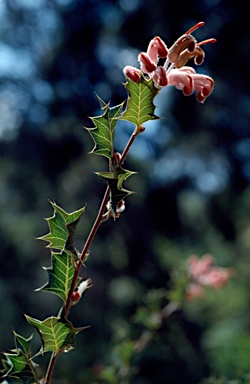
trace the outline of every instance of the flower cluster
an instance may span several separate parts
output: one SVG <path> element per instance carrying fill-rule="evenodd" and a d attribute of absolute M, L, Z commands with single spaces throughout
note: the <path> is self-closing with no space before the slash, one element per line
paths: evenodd
<path fill-rule="evenodd" d="M 196 298 L 202 298 L 204 295 L 204 289 L 205 285 L 214 289 L 218 289 L 227 284 L 228 281 L 234 272 L 232 269 L 219 267 L 214 265 L 214 260 L 213 256 L 209 254 L 205 254 L 201 259 L 194 255 L 189 258 L 188 263 L 188 274 L 191 281 L 186 290 L 186 297 L 188 300 L 192 300 Z"/>
<path fill-rule="evenodd" d="M 213 90 L 214 82 L 212 78 L 206 75 L 196 73 L 195 69 L 184 65 L 193 57 L 196 65 L 201 65 L 204 60 L 205 54 L 201 46 L 208 43 L 213 43 L 217 41 L 212 38 L 197 43 L 196 39 L 192 36 L 192 32 L 206 23 L 200 21 L 179 38 L 169 49 L 161 38 L 157 36 L 150 41 L 147 52 L 141 52 L 138 57 L 141 69 L 130 66 L 126 66 L 123 71 L 126 77 L 135 82 L 139 82 L 143 72 L 149 79 L 153 79 L 155 87 L 159 88 L 169 85 L 174 86 L 182 91 L 185 96 L 190 96 L 195 90 L 197 93 L 196 97 L 198 101 L 203 103 Z M 163 64 L 159 65 L 160 60 L 166 60 Z"/>

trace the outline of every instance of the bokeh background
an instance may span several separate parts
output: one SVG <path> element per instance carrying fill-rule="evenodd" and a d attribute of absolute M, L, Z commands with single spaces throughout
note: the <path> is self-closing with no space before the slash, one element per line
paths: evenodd
<path fill-rule="evenodd" d="M 91 248 L 91 256 L 81 276 L 93 278 L 93 287 L 72 311 L 71 318 L 76 326 L 91 325 L 89 329 L 77 335 L 77 348 L 61 358 L 55 370 L 55 378 L 62 378 L 59 382 L 80 384 L 92 381 L 90 372 L 108 362 L 115 335 L 125 333 L 131 325 L 131 317 L 149 290 L 167 286 L 170 272 L 193 254 L 212 253 L 219 265 L 235 268 L 235 276 L 227 287 L 208 296 L 206 300 L 188 304 L 165 323 L 159 338 L 154 340 L 137 361 L 138 370 L 132 382 L 138 384 L 197 384 L 210 375 L 233 377 L 250 370 L 250 125 L 249 69 L 250 65 L 249 14 L 246 2 L 227 0 L 194 0 L 189 1 L 141 0 L 0 0 L 0 7 L 0 310 L 1 315 L 0 350 L 13 348 L 12 328 L 27 337 L 34 331 L 24 320 L 23 313 L 42 319 L 58 312 L 60 300 L 47 293 L 33 291 L 46 282 L 46 274 L 42 268 L 50 266 L 50 254 L 43 243 L 34 239 L 48 232 L 45 219 L 53 214 L 48 200 L 53 200 L 69 213 L 87 204 L 86 213 L 79 226 L 76 245 L 81 249 L 99 206 L 106 185 L 92 172 L 106 170 L 105 159 L 87 153 L 94 147 L 91 138 L 83 127 L 92 125 L 88 117 L 101 113 L 95 93 L 115 106 L 126 98 L 122 69 L 126 65 L 136 65 L 138 52 L 146 50 L 149 40 L 156 35 L 161 36 L 169 46 L 196 22 L 204 20 L 207 24 L 194 34 L 198 40 L 215 36 L 217 43 L 205 47 L 206 59 L 200 70 L 216 79 L 214 92 L 203 106 L 193 96 L 187 98 L 174 88 L 165 89 L 156 100 L 156 113 L 164 119 L 145 125 L 147 129 L 137 140 L 126 163 L 126 168 L 138 172 L 126 185 L 138 192 L 127 199 L 125 212 L 117 222 L 110 220 L 102 226 Z M 116 150 L 122 150 L 134 128 L 129 123 L 117 127 Z M 34 350 L 38 349 L 38 339 L 34 335 Z"/>

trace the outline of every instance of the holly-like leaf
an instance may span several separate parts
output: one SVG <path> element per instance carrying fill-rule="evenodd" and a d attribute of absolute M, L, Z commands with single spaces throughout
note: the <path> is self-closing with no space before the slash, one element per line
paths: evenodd
<path fill-rule="evenodd" d="M 124 85 L 129 95 L 125 112 L 124 112 L 120 118 L 120 120 L 127 120 L 134 123 L 137 127 L 141 126 L 145 122 L 150 120 L 159 119 L 154 113 L 156 108 L 153 102 L 153 100 L 159 91 L 154 85 L 153 80 L 148 80 L 141 76 L 139 82 L 134 82 L 129 79 Z"/>
<path fill-rule="evenodd" d="M 130 176 L 136 173 L 137 172 L 133 172 L 123 169 L 122 167 L 118 166 L 119 167 L 115 168 L 113 172 L 96 172 L 96 174 L 104 179 L 108 184 L 110 188 L 111 193 L 110 203 L 111 201 L 111 207 L 113 212 L 116 212 L 116 208 L 118 203 L 126 197 L 134 192 L 123 188 L 123 182 Z"/>
<path fill-rule="evenodd" d="M 25 368 L 27 368 L 27 358 L 19 351 L 15 352 L 17 353 L 4 353 L 5 356 L 7 360 L 7 364 L 9 365 L 10 369 L 8 373 L 9 375 L 10 373 L 15 374 L 22 372 Z"/>
<path fill-rule="evenodd" d="M 56 253 L 52 252 L 52 266 L 47 268 L 43 268 L 47 271 L 48 277 L 48 281 L 45 285 L 40 288 L 36 289 L 36 291 L 44 290 L 53 293 L 57 295 L 66 303 L 67 299 L 75 269 L 72 262 L 73 256 L 71 252 L 67 251 L 63 251 L 62 253 Z M 79 278 L 78 281 L 79 284 Z"/>
<path fill-rule="evenodd" d="M 29 324 L 33 325 L 37 330 L 41 338 L 42 343 L 42 347 L 40 353 L 48 352 L 49 351 L 53 351 L 57 354 L 61 352 L 65 352 L 70 350 L 75 344 L 75 335 L 87 327 L 74 328 L 71 322 L 64 318 L 56 317 L 53 316 L 48 318 L 43 321 L 38 320 L 26 315 L 25 316 Z"/>
<path fill-rule="evenodd" d="M 8 353 L 3 353 L 5 360 L 2 361 L 4 369 L 4 373 L 3 377 L 10 383 L 19 383 L 30 384 L 35 382 L 38 383 L 38 379 L 36 377 L 35 369 L 37 365 L 32 360 L 30 348 L 30 343 L 32 336 L 30 338 L 26 339 L 14 332 L 14 336 L 16 347 L 17 348 Z"/>
<path fill-rule="evenodd" d="M 117 121 L 119 117 L 123 107 L 124 103 L 122 103 L 114 107 L 110 108 L 109 103 L 105 104 L 99 97 L 100 104 L 104 112 L 102 115 L 95 117 L 90 118 L 93 122 L 95 124 L 95 128 L 86 128 L 92 137 L 94 141 L 94 147 L 90 153 L 92 153 L 106 157 L 111 160 L 113 156 L 114 152 L 114 133 Z"/>
<path fill-rule="evenodd" d="M 41 240 L 48 241 L 48 248 L 56 249 L 61 251 L 65 249 L 67 250 L 74 251 L 74 236 L 77 225 L 80 219 L 84 212 L 85 207 L 82 208 L 70 214 L 66 213 L 62 208 L 55 204 L 56 203 L 50 202 L 54 209 L 54 215 L 50 218 L 47 219 L 50 230 L 51 231 L 47 234 L 37 239 Z"/>
<path fill-rule="evenodd" d="M 28 338 L 27 339 L 13 331 L 16 348 L 16 350 L 17 350 L 21 351 L 23 355 L 25 355 L 28 359 L 30 356 L 30 352 L 31 354 L 30 347 L 30 343 L 33 337 L 33 335 L 32 335 Z"/>

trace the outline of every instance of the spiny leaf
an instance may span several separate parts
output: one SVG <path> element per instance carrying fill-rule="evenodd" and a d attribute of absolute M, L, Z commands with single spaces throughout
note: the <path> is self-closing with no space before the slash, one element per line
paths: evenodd
<path fill-rule="evenodd" d="M 29 316 L 25 315 L 26 318 L 29 324 L 33 325 L 37 330 L 41 338 L 42 343 L 42 347 L 40 353 L 51 351 L 54 351 L 56 354 L 67 351 L 72 348 L 75 344 L 75 335 L 87 327 L 74 328 L 71 322 L 70 322 L 64 318 L 56 317 L 50 317 L 42 321 L 33 318 Z"/>
<path fill-rule="evenodd" d="M 26 357 L 29 357 L 30 355 L 30 343 L 33 337 L 33 335 L 32 335 L 28 338 L 27 339 L 22 336 L 18 334 L 13 330 L 14 337 L 16 348 L 16 350 L 18 350 L 22 352 Z"/>
<path fill-rule="evenodd" d="M 113 172 L 96 172 L 96 174 L 104 179 L 108 184 L 110 188 L 111 192 L 111 207 L 114 213 L 115 211 L 116 213 L 116 208 L 117 204 L 127 196 L 130 194 L 135 193 L 133 192 L 123 188 L 123 182 L 130 176 L 136 173 L 137 172 L 133 172 L 126 170 L 119 166 L 119 167 L 115 168 Z"/>
<path fill-rule="evenodd" d="M 154 85 L 153 80 L 146 80 L 142 75 L 139 82 L 134 82 L 129 79 L 124 85 L 129 95 L 126 110 L 119 119 L 122 120 L 127 120 L 136 124 L 137 127 L 141 126 L 145 122 L 151 120 L 158 119 L 158 117 L 154 114 L 155 108 L 153 101 L 154 97 L 160 92 Z"/>
<path fill-rule="evenodd" d="M 124 103 L 122 103 L 114 107 L 110 108 L 109 103 L 105 104 L 98 96 L 102 109 L 105 111 L 102 115 L 95 117 L 90 118 L 96 126 L 93 128 L 86 128 L 92 137 L 94 141 L 94 147 L 90 153 L 92 153 L 106 157 L 111 160 L 113 156 L 114 152 L 114 133 L 117 121 L 119 117 L 123 107 Z"/>
<path fill-rule="evenodd" d="M 64 249 L 74 251 L 74 236 L 77 225 L 80 219 L 84 212 L 85 207 L 70 214 L 66 213 L 62 208 L 55 204 L 56 203 L 50 202 L 54 209 L 54 215 L 50 218 L 47 219 L 50 230 L 51 231 L 47 234 L 37 239 L 42 240 L 49 242 L 48 248 L 60 250 Z"/>
<path fill-rule="evenodd" d="M 37 382 L 38 383 L 35 372 L 35 368 L 37 365 L 31 360 L 30 343 L 32 336 L 30 338 L 26 339 L 14 332 L 14 336 L 15 340 L 16 348 L 9 353 L 3 353 L 6 359 L 2 361 L 4 369 L 4 373 L 3 377 L 10 383 L 25 383 L 25 384 Z"/>
<path fill-rule="evenodd" d="M 56 253 L 52 252 L 52 266 L 48 268 L 44 268 L 48 274 L 48 281 L 45 285 L 40 288 L 36 289 L 36 291 L 45 290 L 58 295 L 65 303 L 67 299 L 75 269 L 72 262 L 74 256 L 71 252 L 67 251 L 63 251 L 62 253 Z M 79 284 L 79 278 L 78 281 Z"/>
<path fill-rule="evenodd" d="M 101 109 L 104 110 L 108 107 L 109 107 L 110 103 L 109 101 L 109 103 L 105 103 L 97 93 L 95 93 L 96 96 L 99 102 L 100 106 Z"/>
<path fill-rule="evenodd" d="M 11 372 L 14 374 L 16 374 L 24 370 L 27 365 L 27 358 L 18 351 L 16 352 L 18 353 L 4 353 L 5 357 L 7 358 L 8 364 L 11 368 Z M 8 373 L 10 373 L 9 371 Z"/>

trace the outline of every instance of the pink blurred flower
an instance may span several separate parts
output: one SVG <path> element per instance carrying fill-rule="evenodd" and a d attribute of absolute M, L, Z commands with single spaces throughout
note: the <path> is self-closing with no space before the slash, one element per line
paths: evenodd
<path fill-rule="evenodd" d="M 235 272 L 229 268 L 224 268 L 214 265 L 215 262 L 213 256 L 209 254 L 205 254 L 200 260 L 196 255 L 192 256 L 188 259 L 188 274 L 190 279 L 190 283 L 187 287 L 186 292 L 186 299 L 191 300 L 197 298 L 203 297 L 204 292 L 202 287 L 206 286 L 210 287 L 214 289 L 218 289 L 222 287 L 227 284 L 229 280 Z"/>
<path fill-rule="evenodd" d="M 147 78 L 152 79 L 156 88 L 160 88 L 169 85 L 175 86 L 182 91 L 185 96 L 190 96 L 195 90 L 197 93 L 196 97 L 199 102 L 203 103 L 207 97 L 213 92 L 214 81 L 211 77 L 201 74 L 197 74 L 194 68 L 185 66 L 186 62 L 193 58 L 196 65 L 201 65 L 204 60 L 205 54 L 201 46 L 210 43 L 217 41 L 213 38 L 202 41 L 198 43 L 192 35 L 192 32 L 206 24 L 203 22 L 199 22 L 191 28 L 184 34 L 168 49 L 163 40 L 158 36 L 154 37 L 149 44 L 146 52 L 141 52 L 138 57 L 141 70 L 131 66 L 126 66 L 124 69 L 125 76 L 134 82 L 138 82 L 141 76 L 141 72 L 145 74 Z M 158 65 L 160 59 L 165 59 L 164 64 Z"/>
<path fill-rule="evenodd" d="M 203 298 L 205 294 L 203 289 L 200 284 L 192 283 L 191 283 L 187 286 L 186 291 L 186 299 L 189 301 L 191 301 L 198 298 Z"/>

